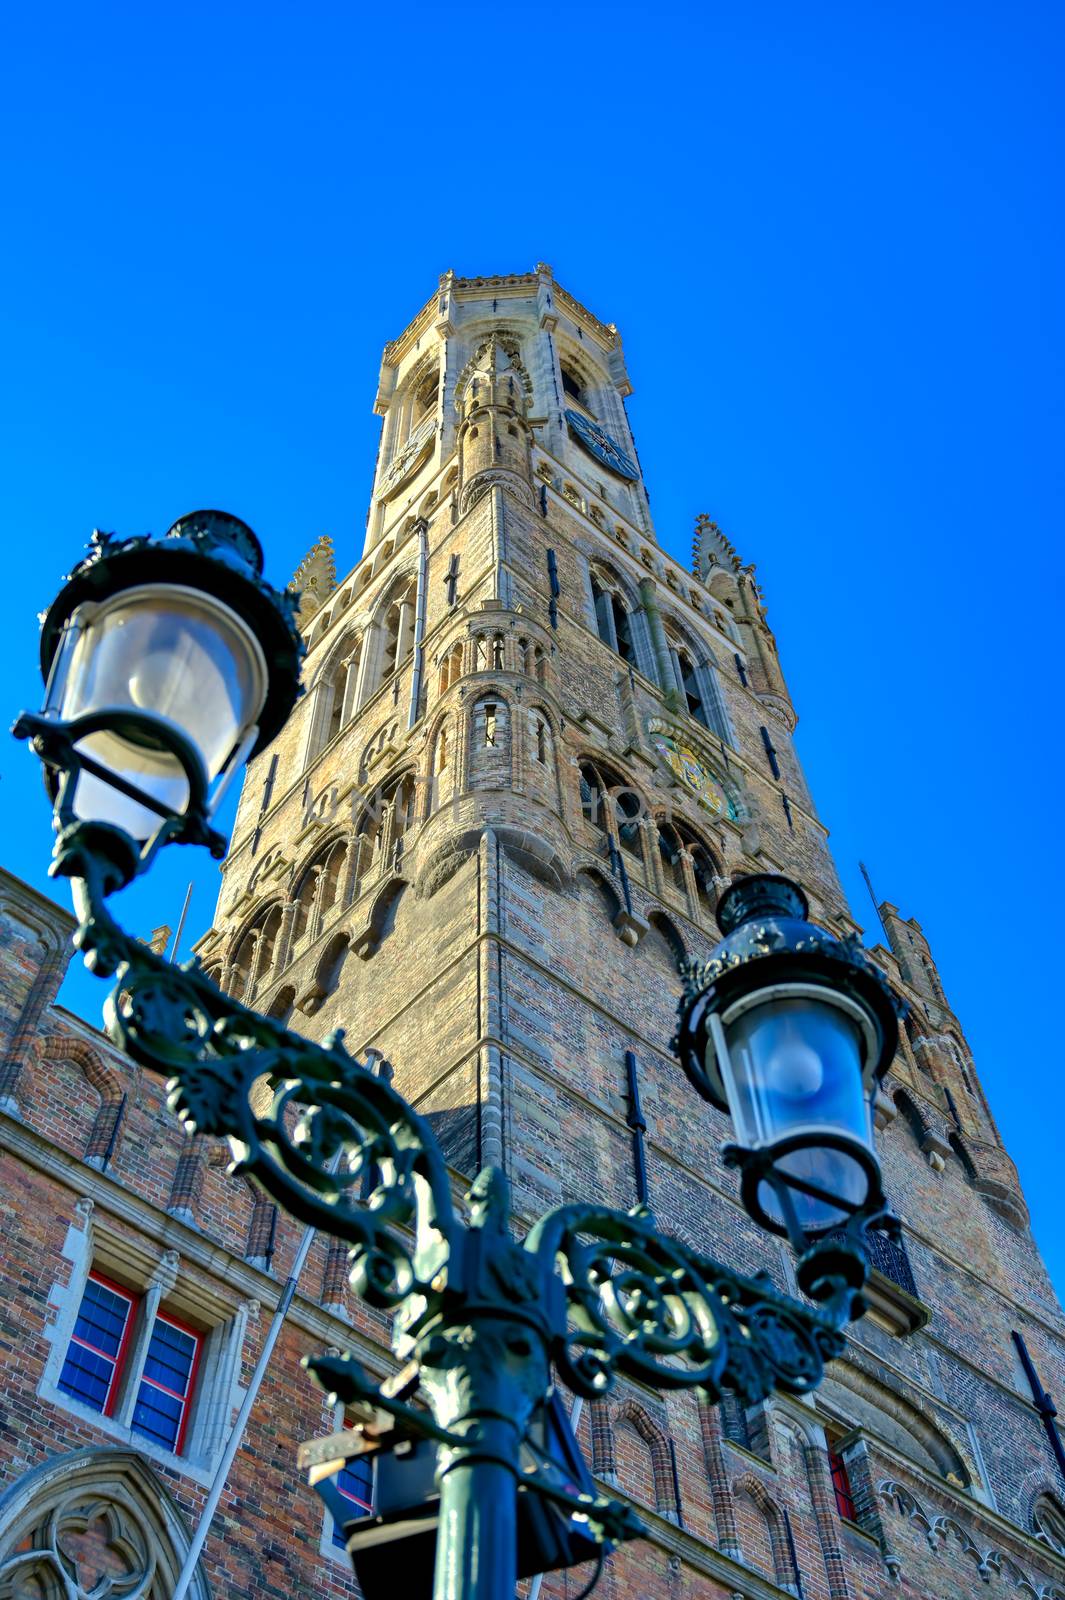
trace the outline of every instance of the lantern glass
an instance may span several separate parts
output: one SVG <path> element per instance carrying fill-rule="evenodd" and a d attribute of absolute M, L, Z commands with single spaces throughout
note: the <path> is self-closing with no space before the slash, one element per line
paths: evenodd
<path fill-rule="evenodd" d="M 252 631 L 233 610 L 208 594 L 188 587 L 156 584 L 125 590 L 96 607 L 83 607 L 73 616 L 53 674 L 47 710 L 65 721 L 95 713 L 137 713 L 136 724 L 91 733 L 77 743 L 80 751 L 178 816 L 183 814 L 190 799 L 189 777 L 166 737 L 175 728 L 197 751 L 208 785 L 219 777 L 255 725 L 267 693 L 267 673 L 262 651 Z M 77 816 L 113 823 L 143 841 L 159 826 L 160 816 L 86 771 L 80 777 L 74 804 Z"/>
<path fill-rule="evenodd" d="M 728 1096 L 738 1140 L 749 1148 L 766 1151 L 785 1140 L 799 1139 L 800 1146 L 782 1154 L 773 1164 L 780 1177 L 813 1185 L 831 1198 L 820 1199 L 791 1187 L 797 1220 L 805 1231 L 816 1231 L 840 1225 L 866 1200 L 869 1186 L 867 1167 L 834 1141 L 873 1149 L 871 1107 L 862 1069 L 869 1057 L 870 1025 L 863 1012 L 848 999 L 808 985 L 794 985 L 754 994 L 723 1016 Z M 783 1221 L 779 1199 L 768 1182 L 761 1183 L 758 1199 L 770 1219 Z"/>

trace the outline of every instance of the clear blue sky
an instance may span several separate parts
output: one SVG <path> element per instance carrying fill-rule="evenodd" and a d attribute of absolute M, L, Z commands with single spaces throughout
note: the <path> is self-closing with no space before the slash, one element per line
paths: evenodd
<path fill-rule="evenodd" d="M 799 746 L 858 918 L 873 921 L 856 862 L 869 862 L 878 891 L 924 924 L 1030 1200 L 1041 1246 L 1065 1286 L 1061 1206 L 1061 592 L 1064 501 L 1062 16 L 1054 5 L 575 5 L 569 7 L 99 4 L 8 7 L 0 38 L 6 242 L 1 258 L 5 695 L 10 713 L 37 702 L 35 617 L 91 528 L 162 531 L 179 513 L 206 504 L 234 510 L 258 529 L 280 581 L 322 532 L 333 535 L 342 568 L 357 558 L 379 424 L 370 412 L 380 354 L 451 267 L 463 274 L 523 271 L 546 259 L 573 293 L 622 330 L 636 392 L 629 405 L 663 546 L 686 557 L 695 513 L 708 510 L 760 572 L 800 720 Z M 13 743 L 0 758 L 0 860 L 42 886 L 50 832 L 33 759 Z M 188 875 L 197 879 L 189 932 L 200 933 L 213 913 L 216 869 L 189 851 L 133 892 L 128 914 L 141 928 L 176 919 Z M 65 994 L 95 1015 L 104 990 L 83 974 Z"/>

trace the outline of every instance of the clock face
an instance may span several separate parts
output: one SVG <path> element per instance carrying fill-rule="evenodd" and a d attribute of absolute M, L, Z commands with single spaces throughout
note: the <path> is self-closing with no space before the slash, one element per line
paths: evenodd
<path fill-rule="evenodd" d="M 423 463 L 431 446 L 436 427 L 435 419 L 430 417 L 419 426 L 406 445 L 391 463 L 382 480 L 382 494 L 387 497 L 394 493 Z"/>
<path fill-rule="evenodd" d="M 605 430 L 575 410 L 567 409 L 564 415 L 571 430 L 586 449 L 613 472 L 619 476 L 631 481 L 637 480 L 639 475 L 637 466 Z"/>
<path fill-rule="evenodd" d="M 668 735 L 658 734 L 653 737 L 652 744 L 665 765 L 695 794 L 701 804 L 715 816 L 736 819 L 737 815 L 735 805 L 725 792 L 719 781 L 700 756 Z"/>

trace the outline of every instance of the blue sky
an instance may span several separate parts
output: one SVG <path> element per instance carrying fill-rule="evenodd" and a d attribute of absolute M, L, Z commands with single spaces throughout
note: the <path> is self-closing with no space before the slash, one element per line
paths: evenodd
<path fill-rule="evenodd" d="M 271 574 L 283 582 L 319 534 L 331 533 L 343 567 L 358 556 L 379 423 L 370 413 L 380 353 L 433 290 L 438 274 L 523 271 L 546 259 L 567 288 L 622 331 L 636 392 L 629 404 L 662 545 L 685 558 L 696 513 L 708 510 L 761 575 L 800 721 L 799 746 L 858 918 L 873 921 L 856 861 L 868 861 L 879 893 L 923 922 L 1033 1209 L 1037 1236 L 1061 1287 L 1065 1270 L 1058 1187 L 1063 1100 L 1060 1060 L 1060 609 L 1065 462 L 1063 431 L 1061 11 L 1049 5 L 571 6 L 113 5 L 8 8 L 0 37 L 7 243 L 0 260 L 5 381 L 0 388 L 7 710 L 37 703 L 35 616 L 94 524 L 128 533 L 165 528 L 181 511 L 216 503 L 245 517 L 265 540 Z M 0 759 L 0 860 L 44 887 L 50 823 L 32 758 L 13 744 Z M 209 924 L 218 878 L 210 861 L 180 851 L 129 897 L 128 917 L 143 930 L 177 918 L 187 878 L 196 879 L 190 934 Z M 103 988 L 80 974 L 65 996 L 95 1015 Z"/>

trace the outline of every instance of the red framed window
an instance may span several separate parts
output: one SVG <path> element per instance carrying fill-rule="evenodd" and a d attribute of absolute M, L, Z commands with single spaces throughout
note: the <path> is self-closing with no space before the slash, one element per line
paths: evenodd
<path fill-rule="evenodd" d="M 369 1456 L 353 1457 L 337 1476 L 336 1485 L 340 1493 L 350 1504 L 350 1516 L 355 1517 L 373 1512 L 373 1469 Z M 334 1522 L 332 1538 L 334 1546 L 342 1549 L 346 1546 L 342 1528 Z"/>
<path fill-rule="evenodd" d="M 846 1466 L 841 1456 L 829 1446 L 828 1457 L 836 1504 L 837 1514 L 844 1520 L 857 1521 L 855 1504 Z"/>
<path fill-rule="evenodd" d="M 132 1419 L 133 1430 L 177 1453 L 181 1450 L 187 1425 L 194 1382 L 202 1344 L 202 1337 L 170 1316 L 159 1313 L 155 1319 Z"/>
<path fill-rule="evenodd" d="M 94 1272 L 87 1280 L 57 1388 L 104 1416 L 113 1414 L 127 1365 L 138 1304 L 138 1296 Z M 203 1337 L 168 1314 L 158 1313 L 153 1323 L 132 1417 L 132 1430 L 176 1453 L 182 1451 Z"/>
<path fill-rule="evenodd" d="M 97 1274 L 91 1274 L 87 1282 L 58 1384 L 59 1389 L 97 1411 L 110 1415 L 117 1397 L 117 1383 L 127 1352 L 134 1319 L 135 1297 Z"/>

